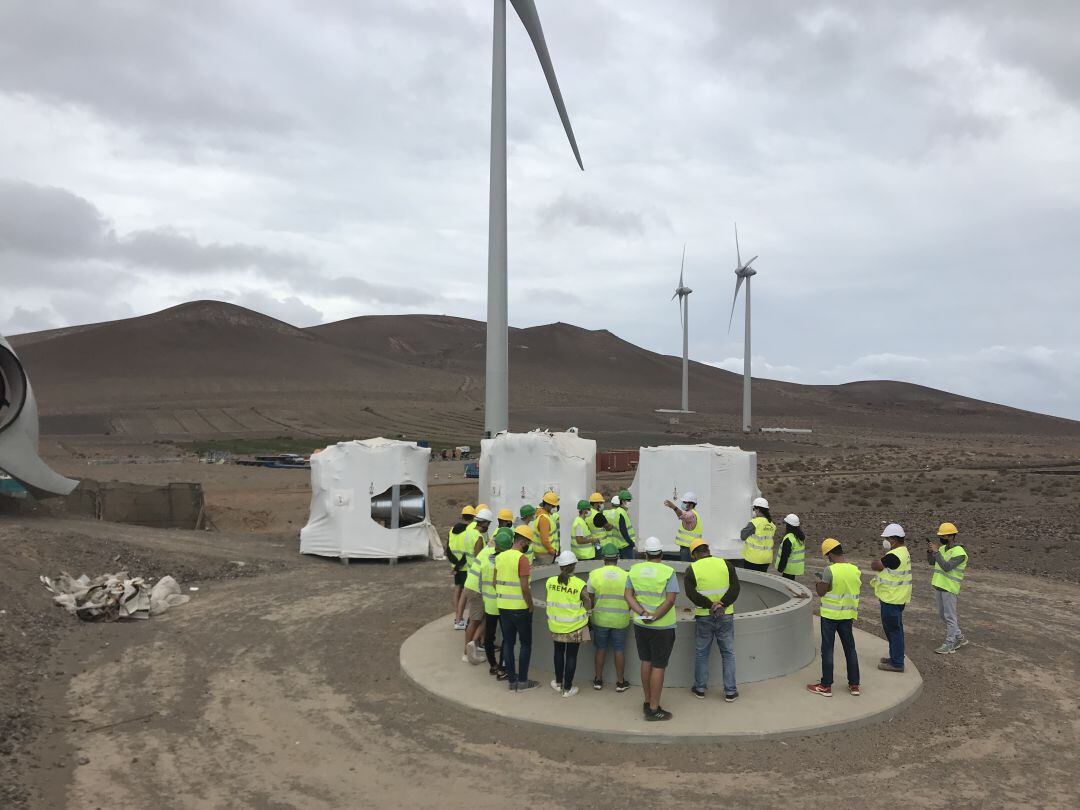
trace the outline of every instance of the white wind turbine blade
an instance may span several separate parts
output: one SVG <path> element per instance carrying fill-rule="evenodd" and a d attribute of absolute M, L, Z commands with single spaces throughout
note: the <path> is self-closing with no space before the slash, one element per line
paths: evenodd
<path fill-rule="evenodd" d="M 735 230 L 735 237 L 737 252 L 737 267 L 741 268 L 742 264 L 740 255 L 738 238 L 737 225 L 737 221 L 734 226 Z"/>
<path fill-rule="evenodd" d="M 556 77 L 534 0 L 509 0 L 520 18 L 533 44 L 540 62 L 569 142 L 578 165 L 583 170 L 583 165 L 576 140 Z"/>
<path fill-rule="evenodd" d="M 680 289 L 684 287 L 684 274 L 685 256 L 686 246 L 684 242 L 684 246 L 682 254 L 682 258 L 680 266 L 680 272 L 679 287 Z"/>
<path fill-rule="evenodd" d="M 743 267 L 745 268 L 749 268 L 753 261 L 755 261 L 758 257 L 756 254 L 755 256 L 747 261 Z"/>
<path fill-rule="evenodd" d="M 731 312 L 729 316 L 729 334 L 733 320 L 733 315 L 737 300 L 739 291 L 744 279 L 740 274 L 737 278 L 737 282 L 733 298 L 733 302 Z"/>

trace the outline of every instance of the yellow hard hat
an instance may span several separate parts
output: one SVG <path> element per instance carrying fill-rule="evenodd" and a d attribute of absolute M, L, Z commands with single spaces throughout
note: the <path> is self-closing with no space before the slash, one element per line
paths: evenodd
<path fill-rule="evenodd" d="M 590 496 L 589 501 L 591 503 L 603 503 L 605 499 L 603 495 L 599 492 L 595 492 Z"/>
<path fill-rule="evenodd" d="M 699 548 L 704 547 L 708 548 L 708 543 L 702 539 L 696 539 L 691 542 L 690 548 L 690 552 L 691 554 Z"/>
<path fill-rule="evenodd" d="M 478 512 L 484 509 L 490 509 L 490 507 L 486 504 L 478 504 L 476 507 L 476 512 Z"/>
<path fill-rule="evenodd" d="M 474 517 L 476 513 L 476 509 L 471 505 L 467 505 L 462 508 L 461 513 L 464 516 Z"/>
<path fill-rule="evenodd" d="M 519 536 L 524 538 L 531 543 L 533 539 L 533 531 L 531 527 L 526 525 L 520 525 L 514 529 L 514 533 Z"/>
<path fill-rule="evenodd" d="M 937 534 L 940 537 L 958 534 L 958 529 L 952 522 L 944 522 L 939 527 Z"/>
<path fill-rule="evenodd" d="M 542 498 L 542 503 L 553 506 L 559 506 L 559 499 L 557 494 L 551 491 L 547 491 Z"/>
<path fill-rule="evenodd" d="M 500 509 L 497 515 L 498 520 L 503 521 L 503 520 L 512 522 L 514 518 L 513 513 L 510 509 L 504 508 Z"/>
<path fill-rule="evenodd" d="M 840 547 L 841 543 L 837 540 L 833 538 L 827 538 L 822 542 L 821 549 L 822 556 L 826 556 L 835 549 Z"/>

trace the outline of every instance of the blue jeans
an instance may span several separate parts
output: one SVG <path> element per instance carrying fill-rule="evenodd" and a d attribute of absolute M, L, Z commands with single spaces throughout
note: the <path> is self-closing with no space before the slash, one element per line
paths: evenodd
<path fill-rule="evenodd" d="M 889 644 L 889 658 L 892 665 L 900 668 L 904 668 L 905 644 L 903 620 L 904 605 L 880 602 L 880 610 L 882 627 Z"/>
<path fill-rule="evenodd" d="M 598 626 L 593 624 L 591 628 L 593 646 L 595 651 L 605 650 L 611 648 L 615 652 L 623 652 L 625 647 L 627 628 L 611 628 Z"/>
<path fill-rule="evenodd" d="M 711 645 L 714 639 L 720 651 L 722 663 L 724 688 L 725 694 L 729 695 L 737 692 L 735 668 L 734 643 L 734 616 L 722 614 L 718 617 L 708 616 L 695 616 L 695 640 L 696 644 L 694 674 L 694 688 L 702 690 L 706 689 L 708 684 Z"/>
<path fill-rule="evenodd" d="M 688 546 L 679 546 L 680 556 L 680 560 L 684 562 L 691 562 L 690 550 Z"/>
<path fill-rule="evenodd" d="M 619 555 L 620 559 L 626 559 L 630 560 L 634 559 L 635 548 L 633 544 L 629 544 L 620 550 Z"/>
<path fill-rule="evenodd" d="M 518 610 L 500 610 L 500 619 L 503 635 L 502 653 L 504 666 L 510 683 L 523 682 L 527 681 L 531 655 L 532 635 L 532 614 L 526 609 Z M 520 655 L 515 663 L 515 645 L 520 636 Z"/>
<path fill-rule="evenodd" d="M 846 660 L 847 668 L 848 685 L 860 685 L 860 679 L 859 666 L 853 633 L 853 619 L 837 620 L 826 618 L 820 618 L 821 641 L 822 685 L 831 687 L 833 680 L 835 635 L 839 634 Z"/>

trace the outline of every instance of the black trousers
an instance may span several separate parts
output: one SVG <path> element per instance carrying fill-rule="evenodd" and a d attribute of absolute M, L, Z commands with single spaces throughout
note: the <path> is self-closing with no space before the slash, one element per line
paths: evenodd
<path fill-rule="evenodd" d="M 490 668 L 502 668 L 501 661 L 497 663 L 495 657 L 495 640 L 496 634 L 499 624 L 499 614 L 492 615 L 485 613 L 484 630 L 484 636 L 483 640 L 486 657 Z"/>

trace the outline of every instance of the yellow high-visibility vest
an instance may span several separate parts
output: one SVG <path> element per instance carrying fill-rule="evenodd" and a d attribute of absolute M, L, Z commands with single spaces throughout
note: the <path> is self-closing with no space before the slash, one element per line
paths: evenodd
<path fill-rule="evenodd" d="M 695 524 L 693 529 L 686 530 L 680 516 L 676 537 L 676 544 L 681 547 L 689 547 L 694 541 L 703 537 L 703 523 L 696 509 L 691 511 L 695 518 Z"/>
<path fill-rule="evenodd" d="M 546 611 L 549 630 L 553 633 L 565 634 L 573 632 L 585 626 L 589 620 L 582 598 L 585 582 L 576 576 L 570 576 L 565 585 L 559 582 L 558 576 L 552 576 L 546 582 Z"/>
<path fill-rule="evenodd" d="M 596 552 L 593 538 L 585 519 L 579 515 L 574 518 L 571 530 L 571 547 L 577 559 L 582 560 L 596 558 Z"/>
<path fill-rule="evenodd" d="M 664 564 L 645 561 L 637 563 L 630 568 L 629 573 L 632 588 L 637 602 L 651 614 L 655 613 L 665 601 L 667 584 L 674 573 L 674 569 Z M 643 627 L 661 629 L 675 627 L 676 613 L 674 606 L 663 617 L 653 622 L 644 622 L 640 615 L 634 614 L 633 621 Z"/>
<path fill-rule="evenodd" d="M 835 563 L 827 567 L 832 572 L 831 589 L 821 598 L 820 617 L 837 620 L 857 619 L 861 585 L 861 571 L 852 563 Z"/>
<path fill-rule="evenodd" d="M 480 575 L 481 587 L 480 592 L 483 599 L 485 614 L 495 616 L 499 614 L 497 593 L 494 585 L 495 559 L 496 551 L 492 548 L 484 548 L 477 557 L 480 562 Z"/>
<path fill-rule="evenodd" d="M 730 585 L 730 574 L 726 560 L 710 556 L 692 562 L 690 566 L 694 573 L 698 593 L 707 598 L 715 605 L 728 590 Z M 712 612 L 707 609 L 695 606 L 694 616 L 707 616 Z M 734 613 L 734 604 L 726 606 L 725 615 L 730 615 Z"/>
<path fill-rule="evenodd" d="M 509 549 L 498 554 L 495 563 L 495 582 L 497 598 L 497 606 L 500 612 L 504 610 L 525 610 L 528 606 L 522 593 L 520 579 L 518 572 L 519 561 L 523 554 L 515 549 Z"/>
<path fill-rule="evenodd" d="M 900 560 L 900 566 L 896 569 L 886 568 L 876 574 L 870 582 L 879 601 L 890 604 L 903 605 L 910 603 L 912 591 L 912 573 L 910 553 L 905 544 L 889 551 Z"/>
<path fill-rule="evenodd" d="M 793 533 L 788 532 L 782 540 L 791 542 L 791 550 L 788 557 L 785 568 L 781 573 L 796 575 L 802 575 L 805 571 L 805 544 Z M 779 572 L 779 565 L 782 543 L 777 549 L 776 560 L 774 564 Z"/>
<path fill-rule="evenodd" d="M 964 555 L 966 560 L 955 568 L 949 571 L 944 571 L 935 560 L 932 586 L 956 594 L 960 592 L 967 565 L 966 552 L 962 546 L 956 545 L 951 547 L 941 547 L 940 552 L 942 557 L 949 561 L 953 556 Z"/>
<path fill-rule="evenodd" d="M 757 564 L 767 564 L 772 560 L 773 554 L 774 537 L 776 529 L 775 525 L 764 517 L 755 517 L 750 521 L 754 528 L 754 534 L 745 539 L 742 553 L 743 559 L 750 563 Z"/>
<path fill-rule="evenodd" d="M 616 565 L 605 565 L 590 571 L 588 583 L 593 592 L 595 602 L 592 615 L 593 624 L 598 627 L 615 628 L 626 628 L 630 622 L 630 609 L 625 597 L 627 574 L 625 570 Z"/>

